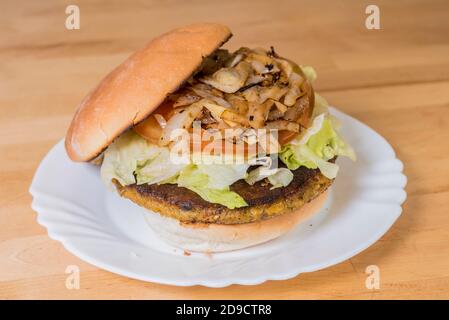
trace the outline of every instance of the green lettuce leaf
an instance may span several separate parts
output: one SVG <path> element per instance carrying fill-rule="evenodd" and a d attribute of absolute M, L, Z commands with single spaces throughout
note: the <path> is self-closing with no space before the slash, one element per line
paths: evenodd
<path fill-rule="evenodd" d="M 353 150 L 337 133 L 333 128 L 332 121 L 330 117 L 323 120 L 322 126 L 319 132 L 315 135 L 311 136 L 306 145 L 317 155 L 321 158 L 327 160 L 331 159 L 336 156 L 346 156 L 350 158 L 354 161 L 356 160 L 355 152 Z"/>
<path fill-rule="evenodd" d="M 269 189 L 273 189 L 281 187 L 285 187 L 289 185 L 293 179 L 294 177 L 293 173 L 288 169 L 286 168 L 277 168 L 275 173 L 271 175 L 268 176 L 269 183 L 273 186 Z"/>
<path fill-rule="evenodd" d="M 250 172 L 245 180 L 248 184 L 252 185 L 261 180 L 267 178 L 272 185 L 271 189 L 288 186 L 293 179 L 293 173 L 289 169 L 285 168 L 275 168 L 271 169 L 261 166 Z"/>
<path fill-rule="evenodd" d="M 240 208 L 248 205 L 244 199 L 238 194 L 234 192 L 229 190 L 229 187 L 225 188 L 221 190 L 216 189 L 212 189 L 201 187 L 187 187 L 191 190 L 196 193 L 202 198 L 207 201 L 213 203 L 217 203 L 225 206 L 230 209 Z"/>
<path fill-rule="evenodd" d="M 173 180 L 178 174 L 187 164 L 176 164 L 170 161 L 170 156 L 168 148 L 160 148 L 159 154 L 155 157 L 146 161 L 144 164 L 138 165 L 135 171 L 135 175 L 137 179 L 137 184 L 141 184 L 168 183 Z"/>
<path fill-rule="evenodd" d="M 302 69 L 302 70 L 308 81 L 313 82 L 315 81 L 317 77 L 317 73 L 316 72 L 312 66 L 305 66 L 303 65 L 299 67 Z"/>
<path fill-rule="evenodd" d="M 225 187 L 223 181 L 221 184 L 219 181 L 220 168 L 227 167 L 224 165 L 198 165 L 192 164 L 181 171 L 177 179 L 177 184 L 190 190 L 196 193 L 205 200 L 209 202 L 221 204 L 231 209 L 247 206 L 246 201 L 238 194 L 230 190 L 229 185 L 242 178 L 242 176 L 238 177 L 239 170 L 231 177 L 223 177 L 229 183 Z M 209 186 L 218 186 L 222 188 L 212 188 Z M 210 174 L 215 169 L 218 173 Z M 233 170 L 228 168 L 228 173 Z M 246 175 L 246 169 L 244 174 Z"/>
<path fill-rule="evenodd" d="M 154 145 L 149 143 L 131 130 L 118 137 L 105 151 L 101 170 L 101 176 L 104 183 L 112 187 L 111 180 L 116 179 L 123 185 L 140 184 L 170 183 L 185 187 L 195 192 L 207 201 L 221 204 L 232 209 L 248 205 L 244 199 L 236 193 L 231 191 L 229 186 L 238 180 L 245 178 L 247 174 L 248 164 L 235 165 L 229 164 L 177 164 L 170 160 L 170 152 L 168 148 Z"/>
<path fill-rule="evenodd" d="M 314 169 L 319 168 L 322 174 L 328 178 L 331 179 L 335 178 L 339 170 L 339 166 L 335 164 L 322 159 L 318 156 L 306 145 L 297 145 L 295 146 L 287 146 L 285 151 L 280 156 L 281 160 L 286 164 L 289 169 L 295 170 L 302 166 L 306 167 L 310 169 Z"/>
<path fill-rule="evenodd" d="M 322 96 L 315 92 L 314 95 L 315 96 L 314 101 L 315 99 L 314 107 L 313 111 L 312 118 L 314 118 L 319 115 L 324 113 L 328 113 L 329 104 L 328 103 Z"/>
<path fill-rule="evenodd" d="M 207 187 L 214 189 L 222 189 L 231 185 L 238 180 L 243 179 L 247 176 L 247 170 L 249 166 L 248 164 L 197 164 L 197 169 L 199 173 L 204 174 L 208 176 L 208 180 Z"/>
<path fill-rule="evenodd" d="M 337 156 L 346 156 L 355 161 L 356 157 L 354 151 L 337 133 L 334 129 L 332 118 L 327 114 L 321 114 L 315 118 L 311 126 L 302 136 L 298 137 L 289 144 L 283 147 L 279 156 L 282 161 L 286 164 L 289 169 L 295 170 L 302 166 L 312 169 L 319 168 L 323 175 L 331 179 L 335 178 L 338 172 L 339 167 L 335 164 L 327 161 Z"/>
<path fill-rule="evenodd" d="M 149 161 L 155 158 L 159 155 L 161 148 L 150 144 L 131 130 L 129 130 L 118 138 L 105 150 L 101 170 L 101 175 L 102 179 L 107 186 L 112 186 L 112 179 L 116 179 L 123 185 L 127 185 L 136 183 L 134 173 L 137 169 L 142 167 Z"/>

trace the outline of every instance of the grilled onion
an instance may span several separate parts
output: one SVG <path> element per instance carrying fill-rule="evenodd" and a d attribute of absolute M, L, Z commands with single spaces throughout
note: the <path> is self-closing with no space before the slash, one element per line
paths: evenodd
<path fill-rule="evenodd" d="M 270 109 L 273 104 L 273 100 L 268 100 L 261 104 L 254 102 L 249 103 L 248 118 L 249 124 L 254 128 L 263 128 L 266 120 L 267 120 Z"/>
<path fill-rule="evenodd" d="M 263 128 L 280 130 L 280 138 L 283 142 L 289 140 L 299 132 L 302 127 L 307 127 L 313 111 L 314 99 L 314 93 L 310 82 L 300 67 L 292 61 L 281 57 L 272 51 L 256 49 L 241 48 L 231 54 L 226 51 L 218 51 L 202 66 L 204 70 L 200 71 L 188 81 L 185 88 L 170 96 L 168 100 L 173 104 L 170 116 L 160 112 L 165 119 L 169 119 L 163 128 L 164 123 L 159 123 L 154 116 L 149 118 L 145 126 L 136 126 L 136 131 L 140 130 L 142 135 L 147 134 L 151 123 L 151 139 L 159 134 L 159 143 L 167 146 L 172 130 L 184 128 L 189 129 L 195 119 L 201 120 L 202 128 L 213 128 L 219 130 L 230 128 Z"/>
<path fill-rule="evenodd" d="M 265 125 L 265 129 L 285 130 L 299 133 L 300 129 L 300 125 L 297 123 L 292 121 L 282 120 L 277 120 L 269 122 L 268 121 Z"/>
<path fill-rule="evenodd" d="M 201 112 L 203 107 L 200 102 L 197 102 L 182 110 L 175 114 L 168 120 L 160 138 L 159 144 L 163 146 L 168 145 L 173 132 L 178 129 L 185 129 L 190 128 L 194 120 L 199 116 Z"/>
<path fill-rule="evenodd" d="M 211 85 L 215 88 L 227 93 L 233 93 L 243 87 L 249 75 L 250 69 L 251 68 L 248 62 L 242 61 L 234 68 L 222 68 L 217 71 L 211 76 L 205 77 L 200 79 L 201 82 Z"/>
<path fill-rule="evenodd" d="M 201 99 L 199 96 L 193 94 L 187 93 L 183 94 L 178 96 L 180 97 L 177 97 L 173 105 L 174 109 L 175 108 L 186 106 L 198 101 Z"/>
<path fill-rule="evenodd" d="M 231 104 L 221 97 L 219 97 L 211 93 L 213 92 L 205 90 L 194 86 L 194 87 L 191 88 L 196 94 L 202 98 L 208 99 L 213 101 L 218 104 L 225 107 L 231 107 Z"/>

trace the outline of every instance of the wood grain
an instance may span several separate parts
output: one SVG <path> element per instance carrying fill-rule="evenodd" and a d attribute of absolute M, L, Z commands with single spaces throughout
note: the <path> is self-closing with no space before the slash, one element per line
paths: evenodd
<path fill-rule="evenodd" d="M 0 22 L 0 207 L 0 298 L 52 299 L 109 298 L 149 298 L 158 299 L 209 298 L 312 299 L 449 298 L 449 93 L 449 2 L 444 0 L 374 1 L 381 9 L 381 30 L 367 30 L 364 24 L 366 6 L 373 1 L 197 1 L 126 1 L 76 1 L 81 11 L 81 30 L 65 30 L 65 8 L 72 1 L 1 1 Z M 216 21 L 229 25 L 235 34 L 227 47 L 274 45 L 280 53 L 301 63 L 315 66 L 318 73 L 317 89 L 333 104 L 364 122 L 383 135 L 393 146 L 404 165 L 409 181 L 407 187 L 408 196 L 402 217 L 384 237 L 370 248 L 347 261 L 321 271 L 301 275 L 288 281 L 270 281 L 256 287 L 236 285 L 221 289 L 194 287 L 181 288 L 131 280 L 88 265 L 64 250 L 61 244 L 49 239 L 44 228 L 39 226 L 30 207 L 31 197 L 27 190 L 39 162 L 53 144 L 63 137 L 76 105 L 104 74 L 152 37 L 174 27 L 196 21 Z M 81 270 L 81 287 L 78 291 L 65 289 L 66 265 L 77 264 Z M 372 291 L 365 287 L 365 268 L 372 264 L 378 265 L 381 272 L 381 289 Z"/>

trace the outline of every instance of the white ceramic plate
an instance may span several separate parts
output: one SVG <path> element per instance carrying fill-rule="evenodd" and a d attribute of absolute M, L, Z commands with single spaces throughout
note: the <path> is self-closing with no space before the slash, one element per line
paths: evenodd
<path fill-rule="evenodd" d="M 132 278 L 148 281 L 182 286 L 201 285 L 212 287 L 221 287 L 233 284 L 253 285 L 269 280 L 288 279 L 301 273 L 315 271 L 342 262 L 370 246 L 389 229 L 401 213 L 401 205 L 407 197 L 404 188 L 407 178 L 402 174 L 403 166 L 386 140 L 365 125 L 335 109 L 330 109 L 342 122 L 343 134 L 356 150 L 358 161 L 354 163 L 347 159 L 339 159 L 340 173 L 330 191 L 330 196 L 321 212 L 286 235 L 271 242 L 238 251 L 208 255 L 197 253 L 186 256 L 183 251 L 170 246 L 160 241 L 146 224 L 143 215 L 144 209 L 106 189 L 100 180 L 99 167 L 71 162 L 66 155 L 62 141 L 52 148 L 40 165 L 30 188 L 33 198 L 32 207 L 38 214 L 38 222 L 47 228 L 50 237 L 61 242 L 69 252 L 94 265 L 109 271 Z"/>

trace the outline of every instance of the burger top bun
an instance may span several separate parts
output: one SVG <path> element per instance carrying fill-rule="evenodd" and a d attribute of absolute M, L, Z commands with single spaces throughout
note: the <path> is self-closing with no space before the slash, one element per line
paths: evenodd
<path fill-rule="evenodd" d="M 163 102 L 167 95 L 175 91 L 198 69 L 204 58 L 211 54 L 232 36 L 230 29 L 223 25 L 211 23 L 200 23 L 178 28 L 164 34 L 152 40 L 143 48 L 133 54 L 104 78 L 81 102 L 73 118 L 65 139 L 65 147 L 70 158 L 75 161 L 90 161 L 96 157 L 117 137 L 127 129 L 143 120 L 150 114 Z"/>

